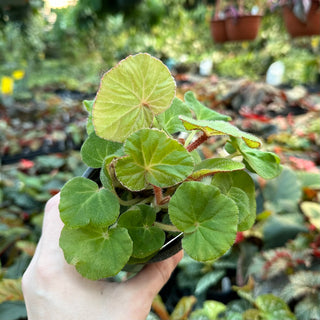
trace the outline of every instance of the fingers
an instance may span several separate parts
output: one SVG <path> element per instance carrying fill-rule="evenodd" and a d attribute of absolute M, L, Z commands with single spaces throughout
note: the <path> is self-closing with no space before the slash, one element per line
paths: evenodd
<path fill-rule="evenodd" d="M 183 252 L 182 250 L 170 258 L 156 263 L 152 263 L 148 265 L 139 273 L 135 277 L 131 279 L 127 282 L 127 286 L 135 290 L 138 295 L 145 294 L 147 299 L 153 300 L 153 299 L 169 279 L 173 271 L 183 256 Z"/>
<path fill-rule="evenodd" d="M 60 233 L 63 227 L 63 224 L 60 218 L 59 207 L 60 195 L 59 193 L 53 197 L 46 203 L 43 225 L 43 229 L 42 231 L 43 235 L 46 239 L 50 239 L 51 242 L 58 243 L 58 240 L 60 236 Z"/>

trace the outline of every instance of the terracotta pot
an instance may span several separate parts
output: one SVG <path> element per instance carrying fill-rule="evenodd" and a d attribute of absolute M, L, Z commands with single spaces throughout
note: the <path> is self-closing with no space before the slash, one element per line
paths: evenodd
<path fill-rule="evenodd" d="M 283 16 L 285 24 L 287 31 L 293 38 L 298 37 L 306 36 L 319 35 L 320 33 L 320 8 L 319 1 L 313 1 L 305 23 L 300 20 L 295 16 L 290 7 L 286 6 L 283 7 Z"/>
<path fill-rule="evenodd" d="M 261 21 L 262 15 L 244 15 L 237 17 L 230 17 L 226 19 L 226 26 L 227 36 L 230 41 L 240 41 L 253 40 L 257 37 Z"/>
<path fill-rule="evenodd" d="M 225 20 L 221 19 L 218 20 L 212 19 L 210 23 L 210 28 L 212 37 L 214 42 L 219 43 L 223 43 L 227 41 L 228 41 L 227 32 L 226 34 Z"/>

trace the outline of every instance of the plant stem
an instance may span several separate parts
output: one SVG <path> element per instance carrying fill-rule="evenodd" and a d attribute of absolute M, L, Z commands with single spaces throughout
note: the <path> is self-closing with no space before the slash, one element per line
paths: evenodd
<path fill-rule="evenodd" d="M 203 134 L 199 137 L 193 142 L 187 146 L 187 151 L 191 152 L 192 151 L 194 150 L 209 138 L 203 131 Z"/>
<path fill-rule="evenodd" d="M 157 206 L 161 206 L 169 202 L 170 198 L 170 196 L 163 197 L 162 188 L 161 188 L 157 186 L 153 185 L 154 195 L 155 193 L 156 204 Z"/>
<path fill-rule="evenodd" d="M 125 206 L 131 206 L 139 203 L 143 200 L 140 198 L 136 198 L 129 200 L 124 200 L 122 199 L 118 196 L 117 196 L 119 204 Z"/>
<path fill-rule="evenodd" d="M 159 203 L 161 203 L 163 199 L 162 190 L 160 187 L 153 185 L 154 195 L 155 193 L 156 204 L 159 205 L 161 204 Z"/>
<path fill-rule="evenodd" d="M 119 196 L 114 190 L 113 192 L 116 196 L 120 205 L 125 206 L 132 206 L 136 204 L 140 204 L 145 203 L 152 201 L 153 197 L 154 196 L 151 196 L 147 198 L 143 198 L 139 197 L 128 200 L 124 200 L 121 198 Z"/>
<path fill-rule="evenodd" d="M 188 136 L 185 140 L 184 146 L 186 147 L 193 139 L 197 132 L 196 130 L 193 130 Z"/>
<path fill-rule="evenodd" d="M 174 226 L 175 225 L 170 225 L 159 222 L 155 221 L 157 222 L 154 222 L 154 226 L 159 228 L 165 231 L 172 232 L 179 232 L 181 231 Z"/>

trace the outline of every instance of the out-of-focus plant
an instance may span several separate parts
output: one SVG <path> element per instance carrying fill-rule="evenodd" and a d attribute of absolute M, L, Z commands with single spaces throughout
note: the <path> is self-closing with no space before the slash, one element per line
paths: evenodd
<path fill-rule="evenodd" d="M 273 9 L 277 7 L 285 6 L 289 6 L 292 10 L 294 14 L 300 21 L 305 22 L 306 22 L 307 17 L 309 12 L 311 8 L 312 2 L 316 2 L 320 7 L 320 2 L 317 0 L 272 0 L 270 1 L 271 5 L 272 10 Z"/>

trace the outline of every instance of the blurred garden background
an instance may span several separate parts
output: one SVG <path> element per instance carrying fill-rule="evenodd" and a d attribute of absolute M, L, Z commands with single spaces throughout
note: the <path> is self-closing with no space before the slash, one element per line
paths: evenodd
<path fill-rule="evenodd" d="M 287 315 L 280 319 L 320 320 L 320 149 L 320 26 L 317 34 L 294 37 L 287 30 L 283 16 L 283 6 L 293 1 L 248 0 L 244 1 L 179 0 L 0 0 L 0 238 L 0 320 L 27 319 L 21 288 L 21 277 L 31 259 L 40 235 L 44 204 L 51 196 L 57 193 L 67 180 L 84 172 L 85 166 L 81 161 L 79 150 L 86 136 L 87 113 L 82 101 L 94 99 L 102 75 L 120 60 L 131 54 L 146 52 L 162 60 L 174 75 L 178 88 L 178 96 L 182 98 L 185 91 L 192 90 L 207 107 L 232 116 L 236 125 L 261 137 L 264 142 L 264 148 L 279 155 L 284 166 L 283 173 L 274 181 L 264 181 L 255 178 L 257 202 L 257 222 L 251 230 L 239 234 L 233 248 L 220 260 L 208 263 L 197 263 L 185 257 L 155 303 L 150 319 L 274 319 L 279 320 L 279 310 Z M 235 22 L 243 13 L 262 16 L 257 36 L 250 40 L 215 41 L 211 28 L 211 19 L 220 19 L 229 15 Z M 297 15 L 308 21 L 308 4 L 314 4 L 318 11 L 316 20 L 320 21 L 320 1 L 295 1 Z M 201 151 L 202 158 L 221 152 L 218 141 L 205 143 Z M 276 300 L 278 309 L 270 307 Z"/>

